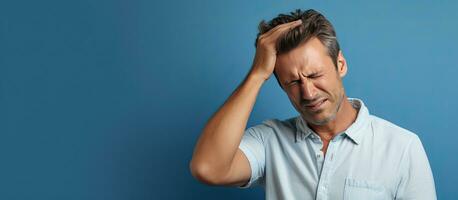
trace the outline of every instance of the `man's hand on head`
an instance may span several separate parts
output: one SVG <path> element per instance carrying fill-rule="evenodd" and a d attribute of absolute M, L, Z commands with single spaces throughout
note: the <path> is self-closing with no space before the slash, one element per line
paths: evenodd
<path fill-rule="evenodd" d="M 297 20 L 288 23 L 282 24 L 277 26 L 265 33 L 260 36 L 257 40 L 257 44 L 255 56 L 251 70 L 250 75 L 257 76 L 267 80 L 274 71 L 276 60 L 277 55 L 276 46 L 278 38 L 290 30 L 301 24 L 302 24 L 302 20 Z"/>

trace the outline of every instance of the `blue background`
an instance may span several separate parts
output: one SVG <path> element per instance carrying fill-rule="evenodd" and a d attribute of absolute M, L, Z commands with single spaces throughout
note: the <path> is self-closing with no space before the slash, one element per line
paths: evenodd
<path fill-rule="evenodd" d="M 324 13 L 334 25 L 350 70 L 344 81 L 348 96 L 362 98 L 372 113 L 417 133 L 422 140 L 433 170 L 439 199 L 452 199 L 458 195 L 458 176 L 456 172 L 458 157 L 457 89 L 458 27 L 458 4 L 451 1 L 374 2 L 288 1 L 153 1 L 80 0 L 6 1 L 2 0 L 0 7 L 0 199 L 87 199 L 263 199 L 265 194 L 262 188 L 242 190 L 235 188 L 206 186 L 193 179 L 188 168 L 194 145 L 205 123 L 242 80 L 250 68 L 255 51 L 254 42 L 259 21 L 299 8 L 313 8 Z M 272 77 L 263 87 L 249 121 L 250 127 L 268 118 L 283 119 L 298 115 Z"/>

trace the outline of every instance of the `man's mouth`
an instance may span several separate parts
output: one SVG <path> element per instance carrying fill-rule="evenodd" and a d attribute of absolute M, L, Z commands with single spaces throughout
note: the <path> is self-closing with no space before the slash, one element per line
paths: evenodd
<path fill-rule="evenodd" d="M 318 101 L 312 102 L 314 103 L 306 104 L 305 106 L 308 110 L 315 111 L 321 108 L 322 106 L 327 100 L 328 99 L 324 98 Z"/>

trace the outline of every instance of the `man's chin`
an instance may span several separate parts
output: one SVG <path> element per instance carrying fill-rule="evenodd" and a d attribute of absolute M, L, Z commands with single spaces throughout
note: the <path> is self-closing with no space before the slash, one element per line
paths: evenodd
<path fill-rule="evenodd" d="M 332 116 L 325 116 L 324 113 L 320 113 L 322 114 L 315 114 L 314 116 L 306 115 L 307 117 L 304 118 L 306 122 L 311 124 L 320 126 L 325 125 L 331 121 L 336 117 Z"/>

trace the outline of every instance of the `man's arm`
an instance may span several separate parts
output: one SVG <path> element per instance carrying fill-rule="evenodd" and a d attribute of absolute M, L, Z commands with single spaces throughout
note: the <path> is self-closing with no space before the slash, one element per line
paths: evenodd
<path fill-rule="evenodd" d="M 215 185 L 235 185 L 240 186 L 247 182 L 251 175 L 251 170 L 249 162 L 239 147 L 249 117 L 256 100 L 258 94 L 262 85 L 270 76 L 273 73 L 276 60 L 276 41 L 279 36 L 297 25 L 301 24 L 301 20 L 292 22 L 283 24 L 276 27 L 259 37 L 254 60 L 252 68 L 245 79 L 207 123 L 196 145 L 192 159 L 190 163 L 190 168 L 192 175 L 204 183 Z"/>
<path fill-rule="evenodd" d="M 434 180 L 432 172 L 426 153 L 420 140 L 416 135 L 415 137 L 409 145 L 405 155 L 401 177 L 401 182 L 398 189 L 396 196 L 396 200 L 433 200 L 437 199 L 436 194 Z"/>

